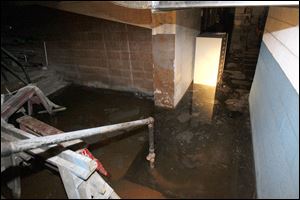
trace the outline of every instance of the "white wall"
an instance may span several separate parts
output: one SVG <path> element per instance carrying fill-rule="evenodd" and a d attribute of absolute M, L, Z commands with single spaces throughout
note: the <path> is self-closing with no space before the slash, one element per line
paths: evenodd
<path fill-rule="evenodd" d="M 199 84 L 212 86 L 216 87 L 217 83 L 219 68 L 221 51 L 222 43 L 222 38 L 214 37 L 207 37 L 203 36 L 205 37 L 197 37 L 196 42 L 196 48 L 195 57 L 196 55 L 194 66 L 194 83 Z"/>
<path fill-rule="evenodd" d="M 280 65 L 285 74 L 286 75 L 297 92 L 299 93 L 299 8 L 277 7 L 271 7 L 270 9 L 265 28 L 265 32 L 263 38 L 264 42 L 276 60 Z"/>
<path fill-rule="evenodd" d="M 187 90 L 189 86 L 193 80 L 193 73 L 194 61 L 195 47 L 196 37 L 200 31 L 201 9 L 186 9 L 188 10 L 176 11 L 176 26 L 175 49 L 175 58 L 174 85 L 175 83 L 174 90 L 174 105 L 176 106 Z"/>

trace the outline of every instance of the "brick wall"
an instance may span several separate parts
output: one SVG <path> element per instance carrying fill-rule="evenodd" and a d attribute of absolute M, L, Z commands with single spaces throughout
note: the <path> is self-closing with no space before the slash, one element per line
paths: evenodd
<path fill-rule="evenodd" d="M 14 13 L 18 16 L 9 15 L 13 19 L 8 21 L 14 25 L 20 37 L 29 37 L 33 34 L 37 40 L 42 40 L 46 41 L 48 54 L 49 66 L 63 74 L 66 79 L 78 84 L 86 85 L 95 87 L 106 88 L 129 91 L 137 91 L 153 95 L 153 75 L 152 52 L 152 38 L 150 29 L 143 28 L 96 18 L 35 6 L 31 6 L 23 9 L 18 13 Z"/>

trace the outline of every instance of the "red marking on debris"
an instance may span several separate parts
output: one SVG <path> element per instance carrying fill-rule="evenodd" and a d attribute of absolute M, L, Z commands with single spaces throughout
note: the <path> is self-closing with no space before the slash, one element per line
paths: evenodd
<path fill-rule="evenodd" d="M 109 177 L 109 174 L 103 166 L 101 162 L 93 156 L 91 152 L 86 148 L 82 149 L 78 152 L 81 154 L 92 159 L 93 160 L 97 163 L 97 168 L 96 170 L 102 174 L 107 177 Z"/>

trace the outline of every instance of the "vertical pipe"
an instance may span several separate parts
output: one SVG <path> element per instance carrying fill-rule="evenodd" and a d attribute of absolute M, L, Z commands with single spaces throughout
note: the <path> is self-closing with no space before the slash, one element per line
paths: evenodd
<path fill-rule="evenodd" d="M 46 64 L 45 69 L 47 69 L 48 65 L 48 61 L 47 52 L 46 43 L 47 42 L 43 41 L 44 51 L 45 56 L 45 60 Z"/>
<path fill-rule="evenodd" d="M 132 65 L 131 58 L 131 54 L 129 42 L 128 32 L 128 28 L 126 24 L 125 25 L 126 31 L 126 35 L 127 47 L 129 58 L 129 62 L 130 76 L 131 86 L 132 90 L 134 88 L 133 75 Z"/>
<path fill-rule="evenodd" d="M 31 116 L 33 111 L 32 103 L 31 100 L 28 100 L 27 104 L 28 102 L 28 115 Z"/>
<path fill-rule="evenodd" d="M 154 140 L 154 121 L 152 117 L 151 123 L 148 124 L 149 136 L 149 153 L 146 158 L 150 163 L 150 168 L 154 168 L 155 155 Z"/>

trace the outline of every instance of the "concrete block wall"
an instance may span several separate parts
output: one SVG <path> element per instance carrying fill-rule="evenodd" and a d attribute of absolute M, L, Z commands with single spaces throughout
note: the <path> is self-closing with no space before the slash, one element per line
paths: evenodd
<path fill-rule="evenodd" d="M 299 198 L 299 85 L 299 8 L 287 7 L 271 7 L 268 16 L 256 70 L 249 98 L 250 112 L 252 131 L 256 178 L 257 194 L 258 198 Z"/>
<path fill-rule="evenodd" d="M 141 92 L 149 95 L 153 95 L 153 73 L 152 50 L 152 40 L 151 29 L 100 19 L 38 6 L 30 6 L 26 7 L 22 7 L 22 13 L 16 13 L 15 21 L 22 26 L 17 26 L 16 31 L 23 37 L 29 37 L 33 35 L 46 42 L 49 63 L 49 67 L 54 69 L 63 74 L 66 79 L 78 84 L 101 88 L 105 88 L 128 91 Z"/>
<path fill-rule="evenodd" d="M 78 30 L 70 37 L 66 38 L 64 42 L 58 41 L 48 41 L 47 44 L 49 55 L 49 63 L 60 72 L 64 74 L 66 78 L 79 84 L 98 87 L 129 91 L 140 91 L 151 95 L 153 91 L 153 84 L 152 49 L 151 30 L 124 24 L 102 20 L 97 20 L 99 30 L 91 29 L 82 32 Z"/>

